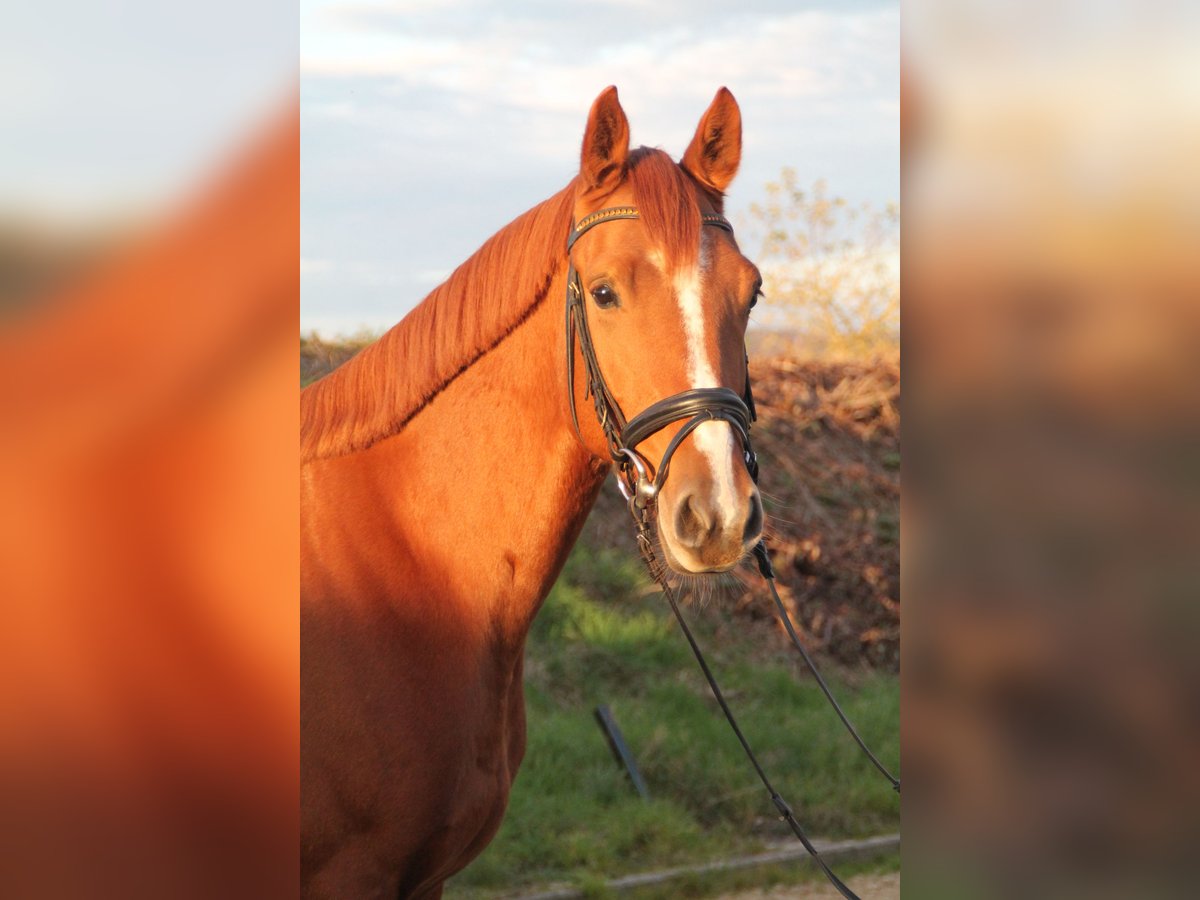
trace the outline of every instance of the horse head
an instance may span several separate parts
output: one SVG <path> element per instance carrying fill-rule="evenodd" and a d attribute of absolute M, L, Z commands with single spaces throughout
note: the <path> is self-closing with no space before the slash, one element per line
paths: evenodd
<path fill-rule="evenodd" d="M 600 423 L 580 414 L 581 435 L 592 452 L 634 462 L 650 471 L 660 543 L 669 566 L 682 573 L 718 572 L 733 568 L 760 540 L 763 520 L 762 503 L 749 467 L 754 466 L 745 431 L 751 414 L 739 398 L 749 397 L 744 338 L 749 314 L 762 283 L 758 269 L 740 252 L 722 212 L 724 192 L 736 174 L 741 154 L 741 119 L 736 100 L 724 87 L 716 93 L 679 165 L 660 149 L 629 149 L 629 123 L 611 86 L 594 103 L 587 122 L 576 191 L 568 289 L 568 341 L 578 328 L 580 350 L 568 345 L 568 360 L 589 372 L 585 380 L 571 376 L 572 406 L 581 401 L 590 383 Z M 644 417 L 633 415 L 662 404 L 665 398 L 678 399 L 658 428 L 634 427 L 623 432 L 627 415 L 642 425 Z M 575 290 L 575 322 L 572 318 L 571 290 Z"/>

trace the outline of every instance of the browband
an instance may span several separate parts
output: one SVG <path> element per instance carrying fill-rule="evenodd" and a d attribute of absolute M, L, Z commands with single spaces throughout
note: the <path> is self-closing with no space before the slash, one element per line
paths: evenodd
<path fill-rule="evenodd" d="M 640 211 L 635 207 L 610 207 L 592 213 L 579 220 L 573 227 L 568 237 L 567 248 L 569 253 L 578 238 L 597 224 L 608 221 L 622 219 L 640 219 Z M 733 230 L 732 224 L 723 216 L 714 213 L 701 213 L 701 225 L 710 225 L 722 228 L 732 234 Z"/>

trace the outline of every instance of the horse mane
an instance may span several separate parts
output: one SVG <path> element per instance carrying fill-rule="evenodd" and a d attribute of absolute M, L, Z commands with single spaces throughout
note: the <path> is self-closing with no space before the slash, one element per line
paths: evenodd
<path fill-rule="evenodd" d="M 396 325 L 346 363 L 301 391 L 301 461 L 354 453 L 398 432 L 445 388 L 528 319 L 546 298 L 557 273 L 566 267 L 566 238 L 573 224 L 573 209 L 578 183 L 578 179 L 502 228 Z M 699 251 L 700 214 L 695 195 L 696 183 L 662 150 L 641 147 L 629 154 L 626 173 L 643 223 L 670 259 L 683 266 L 694 262 Z"/>

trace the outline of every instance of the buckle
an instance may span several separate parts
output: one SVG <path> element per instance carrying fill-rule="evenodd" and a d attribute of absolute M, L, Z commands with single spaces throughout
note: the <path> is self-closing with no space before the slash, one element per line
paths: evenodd
<path fill-rule="evenodd" d="M 621 470 L 617 482 L 622 495 L 631 506 L 631 510 L 635 508 L 640 511 L 646 510 L 656 499 L 659 487 L 650 476 L 648 465 L 639 454 L 624 446 L 614 453 L 614 458 Z"/>

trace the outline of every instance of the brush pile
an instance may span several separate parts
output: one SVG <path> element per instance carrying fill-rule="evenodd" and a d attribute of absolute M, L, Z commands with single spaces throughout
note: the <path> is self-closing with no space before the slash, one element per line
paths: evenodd
<path fill-rule="evenodd" d="M 900 375 L 898 362 L 857 363 L 803 362 L 775 357 L 752 368 L 759 419 L 754 428 L 767 521 L 767 533 L 781 594 L 808 645 L 851 665 L 862 662 L 894 672 L 899 667 Z M 749 615 L 773 617 L 771 595 L 753 578 L 740 605 Z"/>

